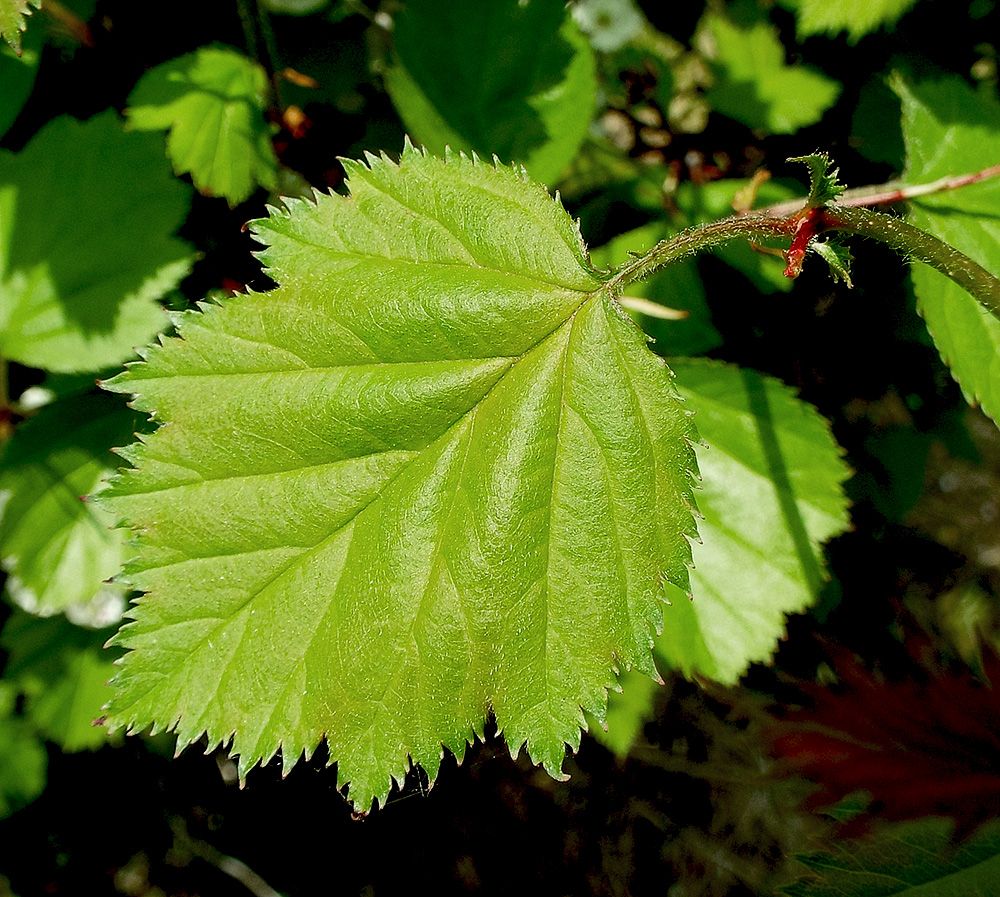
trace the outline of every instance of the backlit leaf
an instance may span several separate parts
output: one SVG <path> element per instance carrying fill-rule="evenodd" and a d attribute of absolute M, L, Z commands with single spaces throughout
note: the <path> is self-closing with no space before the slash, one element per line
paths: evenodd
<path fill-rule="evenodd" d="M 126 112 L 130 129 L 145 131 L 168 130 L 167 151 L 178 174 L 190 173 L 196 187 L 203 193 L 225 197 L 233 205 L 245 200 L 258 185 L 272 190 L 276 182 L 277 161 L 271 141 L 271 130 L 264 116 L 267 104 L 268 81 L 264 70 L 256 63 L 236 51 L 220 46 L 210 46 L 169 61 L 147 72 L 130 95 Z"/>
<path fill-rule="evenodd" d="M 137 555 L 126 574 L 143 596 L 116 642 L 129 649 L 115 682 L 110 725 L 176 729 L 181 745 L 207 734 L 212 744 L 232 739 L 243 772 L 281 749 L 286 770 L 325 737 L 342 782 L 362 809 L 381 799 L 413 760 L 434 779 L 445 746 L 460 756 L 491 710 L 509 743 L 558 775 L 567 745 L 578 746 L 584 709 L 602 719 L 615 669 L 637 668 L 653 675 L 651 631 L 662 623 L 664 582 L 686 589 L 691 517 L 691 420 L 674 396 L 671 374 L 589 264 L 578 231 L 560 205 L 518 171 L 454 157 L 444 161 L 408 147 L 398 167 L 384 158 L 347 164 L 351 194 L 296 201 L 254 226 L 278 289 L 178 318 L 179 339 L 170 339 L 109 384 L 166 425 L 126 454 L 133 465 L 107 492 L 105 502 L 135 530 Z"/>
<path fill-rule="evenodd" d="M 957 78 L 911 85 L 898 78 L 892 84 L 902 102 L 904 135 L 907 151 L 906 181 L 916 184 L 933 181 L 941 177 L 975 172 L 1000 163 L 1000 102 L 986 90 L 977 93 Z M 915 265 L 912 272 L 918 307 L 937 346 L 969 401 L 978 403 L 995 420 L 1000 420 L 1000 322 L 986 311 L 963 288 L 927 265 Z M 1000 273 L 1000 179 L 994 178 L 953 190 L 920 197 L 911 203 L 908 221 L 954 246 L 993 273 Z"/>
<path fill-rule="evenodd" d="M 50 123 L 17 155 L 0 151 L 0 355 L 24 364 L 63 372 L 92 371 L 124 361 L 168 323 L 155 299 L 177 284 L 190 267 L 190 250 L 173 236 L 187 212 L 189 189 L 172 177 L 156 137 L 125 133 L 115 113 L 107 112 L 84 123 L 65 116 Z"/>
<path fill-rule="evenodd" d="M 107 731 L 93 722 L 101 716 L 103 706 L 112 696 L 107 684 L 114 672 L 114 661 L 120 652 L 102 649 L 108 635 L 106 630 L 87 629 L 68 622 L 64 617 L 40 619 L 25 613 L 15 613 L 5 624 L 0 641 L 8 656 L 3 679 L 13 682 L 25 697 L 25 717 L 38 732 L 67 752 L 99 748 L 108 741 Z"/>
<path fill-rule="evenodd" d="M 27 32 L 19 55 L 7 44 L 0 43 L 0 84 L 3 88 L 0 92 L 0 136 L 4 135 L 16 118 L 31 92 L 35 79 L 41 54 L 43 33 L 43 29 L 36 27 Z"/>
<path fill-rule="evenodd" d="M 847 528 L 846 499 L 840 485 L 849 473 L 823 419 L 785 386 L 755 372 L 703 361 L 684 361 L 672 360 L 680 393 L 697 409 L 696 422 L 706 443 L 696 450 L 704 482 L 696 498 L 705 518 L 698 526 L 702 541 L 693 545 L 692 598 L 670 589 L 672 605 L 665 613 L 665 628 L 655 647 L 662 668 L 676 668 L 689 677 L 695 673 L 730 685 L 736 682 L 752 662 L 768 661 L 785 629 L 785 615 L 812 605 L 824 576 L 821 543 Z M 627 753 L 641 727 L 652 713 L 656 687 L 645 677 L 627 673 L 619 677 L 622 693 L 610 693 L 606 733 L 594 728 L 595 737 L 621 757 Z"/>
<path fill-rule="evenodd" d="M 0 459 L 0 558 L 7 575 L 6 592 L 15 603 L 34 613 L 49 614 L 69 609 L 81 619 L 93 614 L 112 613 L 103 625 L 114 622 L 124 606 L 124 590 L 120 585 L 106 582 L 118 573 L 125 556 L 123 533 L 112 529 L 113 519 L 107 511 L 81 498 L 96 490 L 117 464 L 109 448 L 131 441 L 137 416 L 106 396 L 68 398 L 43 408 L 34 419 L 19 427 Z"/>
<path fill-rule="evenodd" d="M 396 61 L 386 73 L 386 87 L 412 138 L 439 154 L 447 147 L 524 164 L 533 178 L 553 185 L 581 146 L 594 113 L 596 87 L 595 64 L 589 43 L 562 4 L 513 0 L 460 0 L 443 5 L 433 0 L 411 0 L 396 21 L 394 32 Z"/>
<path fill-rule="evenodd" d="M 788 134 L 817 122 L 838 97 L 840 85 L 818 72 L 800 64 L 788 65 L 785 60 L 785 49 L 772 25 L 756 16 L 736 15 L 732 18 L 712 12 L 705 21 L 714 42 L 713 67 L 717 73 L 717 80 L 707 95 L 715 110 L 752 128 L 775 134 Z"/>
<path fill-rule="evenodd" d="M 894 23 L 913 6 L 916 0 L 781 0 L 782 5 L 795 9 L 799 37 L 821 34 L 835 35 L 846 31 L 849 43 L 856 43 L 867 34 Z"/>
<path fill-rule="evenodd" d="M 696 672 L 724 683 L 734 683 L 752 662 L 769 660 L 784 629 L 786 614 L 803 610 L 813 603 L 825 579 L 821 543 L 846 529 L 848 522 L 842 483 L 850 473 L 823 417 L 779 382 L 750 370 L 704 362 L 672 360 L 680 393 L 697 412 L 695 422 L 707 446 L 697 449 L 703 484 L 696 497 L 704 519 L 699 524 L 700 543 L 695 543 L 691 586 L 692 600 L 676 589 L 667 587 L 672 605 L 665 613 L 664 633 L 657 641 L 657 654 L 668 665 L 688 674 Z"/>
<path fill-rule="evenodd" d="M 952 897 L 994 894 L 1000 877 L 1000 824 L 994 822 L 985 826 L 971 838 L 956 846 L 952 841 L 950 820 L 931 817 L 886 828 L 864 839 L 833 842 L 829 853 L 816 853 L 797 858 L 813 872 L 796 884 L 782 889 L 782 893 L 795 897 Z"/>
<path fill-rule="evenodd" d="M 11 683 L 0 680 L 0 818 L 7 817 L 36 798 L 45 788 L 47 768 L 47 755 L 42 741 L 29 723 L 15 712 L 17 691 Z"/>

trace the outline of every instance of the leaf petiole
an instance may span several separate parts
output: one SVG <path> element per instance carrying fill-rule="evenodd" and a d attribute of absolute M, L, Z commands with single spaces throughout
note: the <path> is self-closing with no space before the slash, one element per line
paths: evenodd
<path fill-rule="evenodd" d="M 666 265 L 735 239 L 790 238 L 790 247 L 784 253 L 787 264 L 785 276 L 796 277 L 800 271 L 806 251 L 817 236 L 828 231 L 839 231 L 879 240 L 905 257 L 930 265 L 943 273 L 965 289 L 993 316 L 1000 320 L 1000 280 L 965 254 L 928 233 L 896 217 L 859 207 L 842 206 L 838 204 L 809 209 L 804 215 L 801 210 L 786 217 L 769 214 L 743 214 L 690 228 L 657 244 L 650 251 L 620 268 L 608 281 L 609 287 L 616 296 L 629 284 L 645 278 Z"/>
<path fill-rule="evenodd" d="M 821 211 L 825 230 L 840 230 L 881 241 L 905 257 L 928 264 L 947 276 L 967 291 L 991 314 L 1000 321 L 1000 280 L 962 252 L 932 235 L 896 217 L 859 207 L 854 208 L 836 205 Z"/>
<path fill-rule="evenodd" d="M 730 217 L 706 224 L 694 226 L 658 243 L 645 254 L 628 263 L 614 273 L 607 285 L 616 296 L 629 284 L 647 278 L 656 271 L 672 263 L 716 246 L 741 238 L 753 240 L 792 237 L 795 233 L 798 222 L 792 218 L 752 214 Z"/>

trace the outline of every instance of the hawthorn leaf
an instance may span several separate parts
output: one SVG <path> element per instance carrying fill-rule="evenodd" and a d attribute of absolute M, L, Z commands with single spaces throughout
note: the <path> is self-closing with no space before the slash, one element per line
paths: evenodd
<path fill-rule="evenodd" d="M 705 443 L 697 452 L 703 483 L 698 495 L 700 542 L 693 546 L 691 597 L 668 585 L 671 607 L 664 612 L 664 629 L 656 644 L 657 656 L 667 665 L 689 676 L 695 672 L 726 684 L 735 683 L 752 662 L 768 661 L 784 631 L 786 614 L 802 611 L 814 602 L 826 578 L 821 544 L 848 528 L 847 502 L 842 485 L 850 472 L 824 418 L 780 382 L 748 369 L 702 361 L 671 360 L 680 394 L 697 412 L 695 422 Z"/>
<path fill-rule="evenodd" d="M 940 897 L 994 894 L 1000 877 L 1000 823 L 995 821 L 985 825 L 971 837 L 957 845 L 952 839 L 952 821 L 934 816 L 884 828 L 862 839 L 832 841 L 828 852 L 817 852 L 796 858 L 812 872 L 796 883 L 782 888 L 782 893 L 794 897 Z"/>
<path fill-rule="evenodd" d="M 794 10 L 796 18 L 798 37 L 803 38 L 818 34 L 836 35 L 846 31 L 848 43 L 855 44 L 864 36 L 894 23 L 915 4 L 917 0 L 780 0 L 781 4 Z"/>
<path fill-rule="evenodd" d="M 412 138 L 432 151 L 442 153 L 446 147 L 523 164 L 535 179 L 553 185 L 577 153 L 594 115 L 596 91 L 596 66 L 590 45 L 563 4 L 512 0 L 458 0 L 444 6 L 434 0 L 409 0 L 394 27 L 395 61 L 385 73 L 386 88 Z"/>
<path fill-rule="evenodd" d="M 26 30 L 26 17 L 30 15 L 33 8 L 38 9 L 41 5 L 41 0 L 0 0 L 0 35 L 19 56 L 21 52 L 22 33 Z"/>
<path fill-rule="evenodd" d="M 7 574 L 6 593 L 14 603 L 30 612 L 46 615 L 68 610 L 77 619 L 97 619 L 106 625 L 119 619 L 125 603 L 123 586 L 108 581 L 118 573 L 125 558 L 124 533 L 112 528 L 114 518 L 104 509 L 80 498 L 98 490 L 117 464 L 110 447 L 130 442 L 139 417 L 110 396 L 98 395 L 59 400 L 41 409 L 33 419 L 18 427 L 0 459 L 0 563 Z"/>
<path fill-rule="evenodd" d="M 158 66 L 143 76 L 129 97 L 126 112 L 129 129 L 141 131 L 168 131 L 167 152 L 178 174 L 190 173 L 196 188 L 202 193 L 225 197 L 232 206 L 247 199 L 258 185 L 273 191 L 276 184 L 278 163 L 271 140 L 271 129 L 265 118 L 269 86 L 266 74 L 261 66 L 234 50 L 221 46 L 207 46 Z"/>
<path fill-rule="evenodd" d="M 736 5 L 727 15 L 712 12 L 705 17 L 704 26 L 710 34 L 714 45 L 712 66 L 716 74 L 716 81 L 707 94 L 714 110 L 754 129 L 773 134 L 789 134 L 819 121 L 825 111 L 833 105 L 840 93 L 840 85 L 819 72 L 799 64 L 790 65 L 785 62 L 785 49 L 772 25 L 755 11 L 750 16 L 744 15 L 748 7 Z"/>
<path fill-rule="evenodd" d="M 346 163 L 351 195 L 292 201 L 252 227 L 267 249 L 260 255 L 279 288 L 177 317 L 178 333 L 106 386 L 135 395 L 134 405 L 165 424 L 125 454 L 131 464 L 102 499 L 134 531 L 137 556 L 126 568 L 127 582 L 144 593 L 114 642 L 130 650 L 121 663 L 108 716 L 110 727 L 175 729 L 181 746 L 207 734 L 210 743 L 231 742 L 242 772 L 280 751 L 286 771 L 325 737 L 341 781 L 364 812 L 416 763 L 434 780 L 445 747 L 460 757 L 491 709 L 514 754 L 526 745 L 530 757 L 558 776 L 567 746 L 578 747 L 584 710 L 602 720 L 616 669 L 636 668 L 654 677 L 651 632 L 662 624 L 664 582 L 686 589 L 692 515 L 693 425 L 673 390 L 672 375 L 610 293 L 609 275 L 593 270 L 573 219 L 522 171 L 453 155 L 443 160 L 407 146 L 398 165 L 384 157 Z"/>
<path fill-rule="evenodd" d="M 172 176 L 155 137 L 125 133 L 115 113 L 107 112 L 83 122 L 65 116 L 50 123 L 17 155 L 0 151 L 0 355 L 23 364 L 61 372 L 93 371 L 123 362 L 169 322 L 155 300 L 177 284 L 190 268 L 191 250 L 173 235 L 187 213 L 189 189 Z"/>
<path fill-rule="evenodd" d="M 1000 102 L 987 91 L 975 92 L 958 78 L 911 84 L 896 76 L 891 84 L 902 102 L 902 122 L 907 154 L 906 181 L 916 184 L 934 181 L 941 177 L 975 172 L 997 164 L 1000 159 L 996 149 L 1000 138 Z M 917 265 L 911 270 L 918 308 L 937 347 L 970 402 L 978 402 L 989 416 L 1000 422 L 1000 323 L 961 287 L 928 265 Z M 950 244 L 992 272 L 1000 272 L 1000 179 L 994 178 L 949 191 L 919 197 L 910 204 L 908 221 Z"/>
<path fill-rule="evenodd" d="M 14 683 L 25 698 L 25 717 L 41 735 L 57 744 L 65 752 L 97 749 L 108 742 L 107 729 L 93 724 L 112 695 L 107 685 L 114 672 L 114 660 L 120 652 L 102 648 L 109 635 L 107 630 L 86 629 L 72 624 L 64 617 L 42 619 L 17 611 L 6 623 L 0 636 L 0 644 L 9 655 L 3 678 Z"/>

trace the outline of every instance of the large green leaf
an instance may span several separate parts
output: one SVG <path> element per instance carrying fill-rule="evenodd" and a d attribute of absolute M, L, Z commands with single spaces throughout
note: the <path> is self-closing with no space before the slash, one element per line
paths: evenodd
<path fill-rule="evenodd" d="M 708 447 L 697 451 L 703 481 L 697 504 L 705 517 L 699 524 L 700 543 L 695 545 L 691 585 L 692 600 L 675 588 L 667 587 L 673 605 L 665 614 L 664 632 L 657 641 L 657 653 L 664 663 L 689 675 L 692 671 L 725 683 L 734 683 L 752 662 L 768 660 L 784 630 L 785 616 L 812 605 L 825 579 L 821 543 L 848 528 L 847 502 L 841 485 L 850 473 L 823 417 L 779 382 L 750 370 L 697 361 L 671 361 L 681 394 L 697 412 L 696 424 Z"/>
<path fill-rule="evenodd" d="M 741 4 L 730 8 L 730 16 L 712 12 L 704 20 L 714 42 L 713 66 L 717 80 L 709 92 L 709 100 L 715 110 L 752 128 L 775 134 L 789 134 L 817 122 L 838 97 L 841 88 L 837 83 L 818 72 L 799 64 L 790 65 L 785 62 L 785 50 L 773 26 Z"/>
<path fill-rule="evenodd" d="M 595 64 L 589 44 L 561 3 L 510 0 L 459 0 L 443 5 L 435 0 L 411 0 L 397 20 L 394 33 L 396 61 L 386 73 L 386 87 L 411 136 L 434 152 L 443 152 L 446 147 L 522 163 L 535 178 L 547 184 L 556 182 L 581 145 L 594 113 L 596 87 Z"/>
<path fill-rule="evenodd" d="M 126 112 L 130 129 L 145 131 L 168 130 L 167 150 L 177 172 L 191 174 L 195 186 L 203 193 L 225 197 L 233 205 L 249 197 L 258 184 L 272 190 L 276 182 L 277 160 L 271 141 L 271 130 L 264 116 L 267 105 L 268 81 L 265 72 L 259 65 L 236 51 L 221 46 L 210 46 L 169 61 L 147 72 L 130 95 Z"/>
<path fill-rule="evenodd" d="M 781 5 L 795 9 L 799 37 L 825 33 L 832 35 L 847 31 L 849 43 L 855 43 L 867 34 L 894 23 L 913 6 L 916 0 L 780 0 Z"/>
<path fill-rule="evenodd" d="M 122 362 L 168 323 L 154 300 L 176 284 L 188 270 L 192 254 L 186 245 L 172 236 L 187 213 L 189 190 L 172 176 L 156 137 L 145 135 L 126 135 L 116 115 L 110 111 L 83 123 L 65 116 L 50 123 L 17 155 L 0 151 L 0 356 L 56 371 L 89 371 Z"/>
<path fill-rule="evenodd" d="M 78 616 L 101 614 L 106 607 L 120 615 L 125 600 L 122 585 L 106 582 L 118 573 L 125 556 L 123 533 L 111 528 L 113 521 L 109 512 L 80 498 L 96 490 L 116 465 L 110 447 L 131 442 L 137 416 L 106 395 L 67 399 L 43 408 L 36 417 L 18 429 L 0 459 L 0 556 L 4 570 L 9 574 L 5 590 L 16 603 L 32 612 L 47 614 L 69 609 Z"/>
<path fill-rule="evenodd" d="M 947 176 L 974 172 L 1000 163 L 1000 102 L 987 90 L 976 93 L 958 78 L 910 85 L 897 77 L 892 84 L 902 101 L 904 138 L 907 152 L 906 181 L 913 183 L 929 182 Z M 938 348 L 969 401 L 978 403 L 995 420 L 1000 420 L 1000 322 L 981 307 L 965 290 L 936 270 L 924 265 L 914 266 L 913 279 L 919 309 Z M 993 178 L 955 190 L 924 196 L 913 202 L 908 216 L 911 223 L 931 233 L 965 253 L 992 273 L 1000 272 L 1000 179 Z"/>
<path fill-rule="evenodd" d="M 941 818 L 928 818 L 884 828 L 863 839 L 834 842 L 830 853 L 816 853 L 797 858 L 812 871 L 811 875 L 781 891 L 791 897 L 968 897 L 996 894 L 1000 875 L 1000 824 L 993 822 L 984 826 L 970 838 L 957 845 L 952 840 L 953 821 Z"/>
<path fill-rule="evenodd" d="M 491 708 L 513 751 L 522 747 L 557 775 L 568 744 L 578 745 L 584 709 L 601 719 L 616 667 L 653 671 L 651 629 L 661 626 L 664 582 L 686 588 L 692 518 L 690 417 L 675 399 L 671 375 L 588 262 L 578 231 L 560 205 L 518 171 L 453 157 L 444 161 L 407 147 L 398 167 L 384 158 L 347 164 L 352 198 L 319 195 L 255 224 L 276 289 L 179 318 L 179 333 L 109 384 L 166 425 L 127 454 L 134 466 L 106 492 L 108 505 L 135 529 L 138 558 L 127 568 L 129 583 L 146 592 L 116 642 L 131 649 L 116 677 L 110 725 L 177 729 L 181 745 L 207 734 L 211 743 L 232 740 L 243 771 L 281 750 L 286 769 L 325 736 L 340 777 L 362 809 L 384 796 L 412 758 L 434 778 L 445 746 L 460 756 Z"/>
<path fill-rule="evenodd" d="M 25 18 L 30 15 L 32 6 L 37 9 L 41 6 L 41 0 L 0 0 L 0 36 L 15 52 L 20 53 L 22 34 L 25 30 L 26 26 Z"/>

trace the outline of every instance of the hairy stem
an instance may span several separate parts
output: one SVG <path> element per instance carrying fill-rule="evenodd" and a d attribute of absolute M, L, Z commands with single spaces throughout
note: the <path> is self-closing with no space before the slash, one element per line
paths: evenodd
<path fill-rule="evenodd" d="M 1000 280 L 965 254 L 928 233 L 898 218 L 866 209 L 834 205 L 824 210 L 822 216 L 823 230 L 839 230 L 879 240 L 905 257 L 925 263 L 937 269 L 968 291 L 986 310 L 1000 321 Z"/>
<path fill-rule="evenodd" d="M 646 278 L 664 266 L 699 252 L 736 239 L 790 238 L 791 244 L 785 255 L 788 264 L 785 274 L 792 277 L 797 275 L 809 243 L 817 236 L 828 231 L 841 231 L 879 240 L 905 257 L 931 265 L 968 291 L 990 313 L 1000 320 L 1000 280 L 966 255 L 935 237 L 893 216 L 858 207 L 831 205 L 810 210 L 806 215 L 794 214 L 787 217 L 758 214 L 739 215 L 687 229 L 659 243 L 644 255 L 636 258 L 613 273 L 606 283 L 614 295 L 619 295 L 628 284 Z"/>
<path fill-rule="evenodd" d="M 629 284 L 646 278 L 659 269 L 671 263 L 718 245 L 740 238 L 750 239 L 787 238 L 794 236 L 797 222 L 789 218 L 755 214 L 728 218 L 687 229 L 659 243 L 644 255 L 635 259 L 617 271 L 607 283 L 616 295 Z"/>

